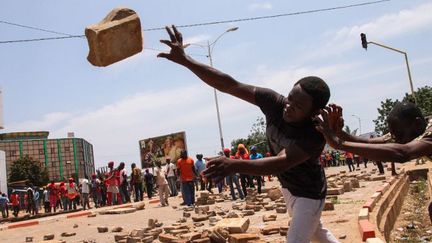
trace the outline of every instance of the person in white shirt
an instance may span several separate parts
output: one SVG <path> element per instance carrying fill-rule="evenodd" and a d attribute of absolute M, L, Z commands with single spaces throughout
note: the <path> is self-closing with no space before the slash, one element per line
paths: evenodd
<path fill-rule="evenodd" d="M 168 199 L 169 193 L 168 182 L 166 178 L 164 177 L 166 176 L 165 172 L 162 168 L 160 163 L 161 162 L 157 163 L 156 174 L 156 184 L 158 189 L 158 193 L 160 198 L 161 206 L 168 206 Z"/>
<path fill-rule="evenodd" d="M 89 202 L 90 184 L 88 180 L 89 179 L 83 179 L 80 186 L 82 186 L 81 187 L 83 210 L 86 210 L 86 206 L 89 209 L 91 209 Z"/>
<path fill-rule="evenodd" d="M 171 162 L 171 158 L 167 157 L 166 160 L 165 172 L 167 176 L 167 179 L 169 187 L 171 193 L 170 197 L 176 196 L 178 195 L 177 191 L 176 180 L 176 165 L 172 163 Z"/>
<path fill-rule="evenodd" d="M 131 202 L 128 187 L 128 183 L 127 178 L 128 180 L 127 172 L 125 168 L 125 164 L 126 163 L 122 162 L 118 165 L 120 166 L 116 169 L 120 171 L 120 183 L 119 187 L 120 193 L 122 197 L 123 203 L 127 203 Z"/>

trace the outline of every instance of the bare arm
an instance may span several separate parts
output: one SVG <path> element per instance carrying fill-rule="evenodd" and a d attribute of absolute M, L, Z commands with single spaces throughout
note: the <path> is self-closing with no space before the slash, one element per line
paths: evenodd
<path fill-rule="evenodd" d="M 373 160 L 404 163 L 413 159 L 419 158 L 423 156 L 428 156 L 432 154 L 432 144 L 422 142 L 420 141 L 414 140 L 406 144 L 389 143 L 385 144 L 373 144 L 361 143 L 349 142 L 345 141 L 340 144 L 337 149 L 348 151 Z"/>
<path fill-rule="evenodd" d="M 169 53 L 159 53 L 158 57 L 166 58 L 189 69 L 203 81 L 210 86 L 222 92 L 227 93 L 253 104 L 255 104 L 255 86 L 250 85 L 239 82 L 229 75 L 207 65 L 198 62 L 189 56 L 185 54 L 183 44 L 182 34 L 177 30 L 175 26 L 172 26 L 172 31 L 168 26 L 166 29 L 170 37 L 170 40 L 161 40 L 161 42 L 169 46 L 171 49 Z"/>
<path fill-rule="evenodd" d="M 217 180 L 234 173 L 241 173 L 255 175 L 260 175 L 279 174 L 307 160 L 310 156 L 301 149 L 295 145 L 290 146 L 280 152 L 277 156 L 269 157 L 253 160 L 244 160 L 232 159 L 224 157 L 218 157 L 210 160 L 204 173 L 206 177 L 214 178 Z"/>

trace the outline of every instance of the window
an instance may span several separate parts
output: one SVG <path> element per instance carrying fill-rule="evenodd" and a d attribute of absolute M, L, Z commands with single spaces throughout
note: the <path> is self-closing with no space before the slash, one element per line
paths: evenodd
<path fill-rule="evenodd" d="M 70 152 L 70 147 L 68 146 L 69 147 L 65 147 L 65 152 Z"/>
<path fill-rule="evenodd" d="M 39 155 L 44 155 L 44 149 L 39 149 Z"/>
<path fill-rule="evenodd" d="M 14 156 L 17 155 L 17 150 L 10 150 L 10 156 Z"/>
<path fill-rule="evenodd" d="M 56 153 L 56 149 L 55 148 L 51 148 L 51 153 L 54 154 Z"/>

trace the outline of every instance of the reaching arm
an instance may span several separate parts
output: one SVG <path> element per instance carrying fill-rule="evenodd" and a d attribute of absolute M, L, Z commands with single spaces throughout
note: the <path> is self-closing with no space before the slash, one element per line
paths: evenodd
<path fill-rule="evenodd" d="M 206 177 L 218 179 L 219 180 L 230 174 L 237 173 L 241 173 L 255 175 L 260 175 L 279 174 L 309 159 L 309 155 L 295 145 L 290 145 L 290 146 L 281 151 L 277 156 L 269 157 L 253 160 L 245 160 L 231 159 L 223 156 L 210 159 L 207 165 L 207 169 L 203 172 Z"/>
<path fill-rule="evenodd" d="M 207 65 L 198 62 L 189 56 L 185 54 L 184 50 L 182 34 L 177 30 L 175 26 L 172 26 L 172 31 L 168 26 L 166 29 L 170 37 L 170 40 L 161 40 L 161 42 L 169 46 L 171 49 L 169 53 L 159 53 L 157 57 L 165 58 L 181 65 L 189 69 L 203 81 L 210 86 L 222 92 L 227 93 L 253 104 L 255 104 L 255 86 L 250 85 L 239 82 L 227 74 L 224 73 Z"/>
<path fill-rule="evenodd" d="M 396 162 L 403 163 L 424 156 L 428 156 L 432 154 L 432 144 L 422 142 L 420 141 L 414 140 L 406 144 L 389 143 L 385 144 L 375 144 L 359 143 L 343 141 L 338 148 L 339 149 L 351 152 L 370 159 L 380 161 Z"/>

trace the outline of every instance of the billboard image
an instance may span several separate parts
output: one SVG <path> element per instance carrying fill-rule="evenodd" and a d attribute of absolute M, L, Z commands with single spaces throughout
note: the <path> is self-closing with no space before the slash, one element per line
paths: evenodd
<path fill-rule="evenodd" d="M 186 136 L 184 130 L 183 132 L 179 132 L 141 140 L 139 142 L 140 154 L 141 160 L 141 164 L 142 168 L 153 167 L 155 162 L 159 161 L 164 165 L 167 157 L 172 161 L 170 162 L 176 163 L 180 156 L 181 150 L 187 150 L 186 141 Z"/>

